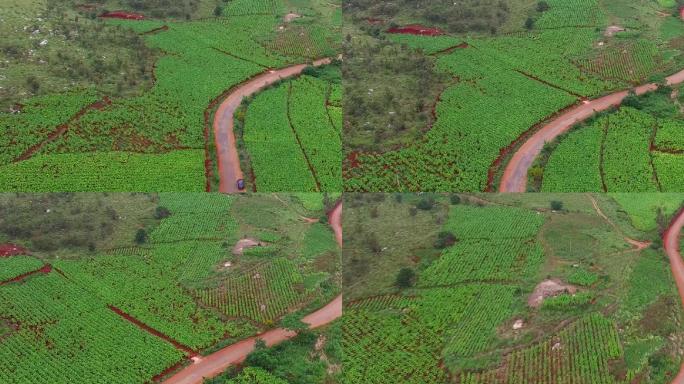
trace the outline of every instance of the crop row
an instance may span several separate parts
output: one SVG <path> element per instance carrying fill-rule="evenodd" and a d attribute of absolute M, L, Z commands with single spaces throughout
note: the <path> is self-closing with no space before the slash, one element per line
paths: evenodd
<path fill-rule="evenodd" d="M 314 169 L 322 191 L 341 191 L 341 176 L 342 150 L 341 137 L 333 125 L 327 112 L 326 101 L 329 85 L 326 81 L 307 76 L 303 76 L 292 82 L 290 92 L 288 105 L 291 124 L 311 164 Z"/>
<path fill-rule="evenodd" d="M 250 159 L 256 182 L 257 190 L 262 192 L 287 190 L 294 191 L 313 191 L 317 190 L 316 181 L 308 166 L 307 161 L 288 120 L 288 86 L 280 86 L 260 92 L 249 105 L 245 119 L 244 136 L 245 146 L 250 155 Z"/>
<path fill-rule="evenodd" d="M 9 322 L 21 325 L 4 336 L 0 345 L 0 382 L 22 384 L 45 382 L 62 384 L 78 382 L 101 383 L 113 382 L 130 384 L 150 381 L 154 376 L 182 359 L 184 355 L 172 346 L 158 338 L 149 334 L 123 319 L 110 310 L 97 298 L 55 273 L 39 275 L 22 284 L 12 284 L 0 287 L 0 313 L 9 318 Z"/>
<path fill-rule="evenodd" d="M 508 286 L 473 284 L 455 287 L 422 290 L 414 299 L 403 303 L 402 308 L 389 307 L 382 309 L 375 305 L 371 307 L 353 306 L 346 308 L 343 317 L 343 347 L 345 351 L 342 383 L 409 383 L 422 384 L 444 382 L 447 374 L 435 362 L 442 360 L 442 349 L 450 360 L 471 356 L 486 349 L 495 335 L 495 328 L 509 315 L 513 297 L 513 288 Z"/>
<path fill-rule="evenodd" d="M 542 191 L 565 191 L 569 192 L 602 191 L 604 182 L 607 191 L 651 192 L 658 191 L 661 186 L 663 191 L 676 190 L 678 183 L 678 164 L 682 164 L 683 155 L 655 152 L 651 152 L 651 142 L 657 122 L 650 114 L 628 107 L 622 107 L 619 111 L 600 117 L 585 127 L 581 127 L 562 138 L 547 162 L 544 172 Z M 603 181 L 601 175 L 603 171 Z"/>
<path fill-rule="evenodd" d="M 594 383 L 600 384 L 629 383 L 635 376 L 635 371 L 630 369 L 623 380 L 616 378 L 612 373 L 611 364 L 614 360 L 622 357 L 623 353 L 615 324 L 600 314 L 596 313 L 586 316 L 544 341 L 514 352 L 506 356 L 501 370 L 490 371 L 481 373 L 461 373 L 460 382 L 464 384 L 508 384 L 537 383 L 541 384 L 554 383 L 563 384 Z"/>
<path fill-rule="evenodd" d="M 377 154 L 363 154 L 358 157 L 359 167 L 345 170 L 345 189 L 354 191 L 421 190 L 447 191 L 451 190 L 480 191 L 486 189 L 488 170 L 502 150 L 532 126 L 558 110 L 572 103 L 576 99 L 567 93 L 545 85 L 506 68 L 500 67 L 486 77 L 478 78 L 483 75 L 476 65 L 464 61 L 459 52 L 470 52 L 468 48 L 440 59 L 452 61 L 454 68 L 462 68 L 458 63 L 464 63 L 464 68 L 468 68 L 466 75 L 472 76 L 473 81 L 461 82 L 445 90 L 436 109 L 437 119 L 432 128 L 423 139 L 404 149 Z M 483 64 L 486 68 L 495 64 Z"/>
<path fill-rule="evenodd" d="M 44 265 L 41 261 L 35 258 L 26 256 L 12 256 L 10 257 L 0 257 L 0 282 L 8 280 L 28 272 L 34 271 L 41 268 Z"/>
<path fill-rule="evenodd" d="M 231 317 L 241 317 L 264 323 L 272 321 L 285 314 L 291 306 L 301 301 L 302 297 L 296 286 L 302 283 L 302 276 L 292 262 L 283 258 L 277 258 L 247 273 L 225 280 L 220 287 L 196 290 L 194 294 L 206 305 L 216 308 L 221 312 Z"/>
<path fill-rule="evenodd" d="M 154 191 L 204 191 L 204 150 L 184 150 L 160 154 L 142 154 L 122 152 L 104 152 L 70 153 L 36 156 L 28 160 L 0 167 L 0 190 L 5 191 L 31 192 L 71 191 L 75 192 L 84 191 L 137 191 L 141 192 Z"/>

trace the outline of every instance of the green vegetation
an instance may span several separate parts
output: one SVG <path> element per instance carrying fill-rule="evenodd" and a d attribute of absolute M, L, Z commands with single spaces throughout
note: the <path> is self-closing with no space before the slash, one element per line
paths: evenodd
<path fill-rule="evenodd" d="M 340 79 L 339 69 L 334 65 L 330 68 L 306 70 L 311 75 L 304 75 L 295 80 L 286 81 L 257 95 L 246 107 L 243 125 L 242 136 L 249 159 L 248 165 L 252 170 L 255 181 L 255 190 L 262 191 L 341 191 L 341 138 L 339 130 L 341 114 L 330 114 L 329 100 L 334 87 L 339 87 Z"/>
<path fill-rule="evenodd" d="M 344 86 L 351 107 L 346 110 L 344 175 L 345 191 L 482 191 L 496 185 L 510 150 L 517 148 L 517 140 L 559 111 L 589 98 L 659 79 L 680 69 L 684 58 L 678 45 L 684 34 L 681 24 L 673 25 L 672 17 L 660 17 L 656 13 L 673 12 L 672 8 L 655 11 L 656 5 L 607 4 L 600 0 L 557 0 L 541 2 L 510 1 L 493 4 L 486 2 L 424 2 L 402 7 L 399 3 L 358 1 L 348 4 L 350 22 L 346 49 L 351 60 L 347 65 L 350 80 Z M 549 171 L 544 173 L 544 191 L 601 191 L 606 184 L 608 190 L 625 191 L 678 190 L 680 181 L 672 176 L 684 167 L 669 154 L 649 152 L 654 128 L 645 116 L 625 116 L 624 130 L 611 130 L 602 136 L 600 128 L 573 140 L 567 148 L 557 148 L 561 155 L 549 163 Z M 415 24 L 425 25 L 419 35 L 393 33 L 393 27 Z M 653 167 L 661 169 L 662 180 L 653 179 Z M 379 102 L 387 106 L 381 109 L 364 107 Z M 605 166 L 605 183 L 601 183 L 600 167 Z M 387 70 L 378 69 L 374 62 L 386 63 Z M 618 162 L 629 158 L 628 166 L 620 168 Z M 664 132 L 662 141 L 672 143 Z"/>
<path fill-rule="evenodd" d="M 447 383 L 455 379 L 462 383 L 490 384 L 578 382 L 629 383 L 637 378 L 645 383 L 667 382 L 664 378 L 677 373 L 682 357 L 674 339 L 681 310 L 667 260 L 661 249 L 638 250 L 625 239 L 622 228 L 645 239 L 653 232 L 632 228 L 630 217 L 616 208 L 630 200 L 633 207 L 667 207 L 675 196 L 648 195 L 644 204 L 639 195 L 619 195 L 621 203 L 601 198 L 594 209 L 587 195 L 486 195 L 480 196 L 459 195 L 459 204 L 449 205 L 452 196 L 436 194 L 418 195 L 404 194 L 386 195 L 346 194 L 346 215 L 350 215 L 352 232 L 344 236 L 352 251 L 344 250 L 345 287 L 351 287 L 345 295 L 343 322 L 344 360 L 343 383 Z M 432 201 L 428 210 L 414 208 L 413 215 L 430 215 L 435 221 L 416 221 L 412 232 L 397 229 L 399 213 L 427 200 Z M 370 225 L 383 251 L 377 253 L 370 244 L 362 248 L 364 232 L 352 230 L 360 223 L 359 216 Z M 449 231 L 458 240 L 435 255 L 430 241 Z M 407 262 L 401 238 L 408 236 L 413 243 L 408 253 L 425 257 Z M 653 213 L 648 228 L 655 228 L 658 220 Z M 386 250 L 384 243 L 401 245 Z M 563 208 L 548 209 L 562 201 Z M 447 207 L 448 217 L 438 215 Z M 370 273 L 359 273 L 364 265 Z M 397 280 L 387 285 L 388 276 Z"/>
<path fill-rule="evenodd" d="M 1 197 L 0 239 L 29 249 L 31 256 L 0 257 L 0 297 L 3 327 L 0 354 L 13 364 L 0 365 L 0 382 L 36 383 L 49 376 L 56 383 L 105 380 L 126 383 L 148 382 L 168 368 L 184 362 L 192 352 L 202 353 L 233 343 L 271 328 L 285 315 L 296 320 L 339 295 L 339 251 L 334 240 L 324 243 L 323 236 L 333 239 L 333 233 L 325 227 L 316 229 L 316 236 L 310 236 L 312 224 L 301 219 L 302 215 L 318 217 L 323 211 L 308 211 L 295 196 L 235 196 L 204 194 L 76 194 L 6 195 Z M 270 243 L 257 255 L 232 249 L 239 239 L 264 236 Z M 291 359 L 309 359 L 318 375 L 326 375 L 326 367 L 301 349 L 293 349 Z M 14 283 L 9 279 L 37 269 L 41 270 Z M 274 369 L 269 373 L 288 381 L 293 379 Z M 149 332 L 138 324 L 142 324 L 158 333 Z M 261 366 L 268 371 L 274 367 Z"/>
<path fill-rule="evenodd" d="M 578 126 L 548 147 L 542 161 L 543 171 L 541 191 L 564 191 L 573 192 L 594 191 L 629 192 L 680 191 L 681 178 L 677 177 L 684 161 L 679 142 L 683 132 L 681 128 L 684 116 L 679 109 L 679 102 L 671 97 L 672 89 L 664 87 L 654 93 L 641 96 L 628 96 L 621 108 L 601 115 L 589 122 Z"/>
<path fill-rule="evenodd" d="M 286 384 L 290 383 L 313 384 L 336 382 L 342 368 L 339 364 L 342 353 L 340 323 L 336 322 L 320 330 L 301 332 L 297 337 L 271 348 L 258 344 L 256 350 L 247 357 L 241 370 L 231 370 L 211 380 L 207 380 L 207 384 Z"/>
<path fill-rule="evenodd" d="M 303 63 L 322 56 L 333 56 L 340 46 L 339 21 L 336 5 L 317 1 L 300 1 L 293 5 L 283 0 L 259 2 L 232 1 L 221 6 L 222 14 L 211 16 L 217 1 L 210 0 L 156 1 L 107 1 L 85 6 L 72 0 L 11 0 L 11 34 L 32 47 L 0 47 L 0 55 L 16 55 L 9 63 L 11 71 L 1 77 L 0 104 L 22 103 L 17 108 L 18 114 L 1 112 L 0 166 L 6 178 L 0 184 L 0 189 L 7 191 L 97 190 L 154 191 L 205 191 L 206 176 L 210 176 L 213 156 L 210 104 L 227 90 L 268 69 Z M 327 189 L 338 189 L 330 179 L 337 176 L 329 164 L 335 160 L 339 165 L 339 140 L 330 142 L 329 135 L 322 135 L 319 141 L 307 140 L 305 150 L 329 153 L 333 158 L 323 158 L 321 182 Z M 96 17 L 116 6 L 143 13 L 145 20 L 124 20 Z M 39 73 L 26 78 L 27 86 L 37 91 L 21 92 L 17 87 L 4 84 L 22 78 L 16 72 Z M 56 73 L 43 80 L 44 67 L 51 71 L 78 72 L 73 75 Z M 75 162 L 95 165 L 93 169 L 75 170 Z M 301 17 L 291 20 L 284 17 L 289 12 L 297 12 Z M 313 190 L 304 184 L 287 190 Z M 327 113 L 323 97 L 318 112 Z M 49 42 L 44 46 L 39 38 L 46 34 Z M 326 125 L 340 124 L 326 118 Z M 154 174 L 173 175 L 171 180 Z M 314 128 L 302 126 L 301 130 L 309 132 Z M 24 53 L 30 49 L 36 51 L 36 55 Z M 42 167 L 55 171 L 46 174 Z M 6 91 L 12 100 L 5 100 Z"/>

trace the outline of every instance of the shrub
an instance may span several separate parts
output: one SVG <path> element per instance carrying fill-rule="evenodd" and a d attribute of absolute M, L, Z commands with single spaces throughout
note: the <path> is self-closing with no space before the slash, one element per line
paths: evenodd
<path fill-rule="evenodd" d="M 412 268 L 405 267 L 400 270 L 397 275 L 395 284 L 402 289 L 411 287 L 414 283 L 415 277 L 415 273 Z"/>
<path fill-rule="evenodd" d="M 140 245 L 141 244 L 145 243 L 147 240 L 147 232 L 143 229 L 141 228 L 137 230 L 135 237 L 135 243 Z"/>

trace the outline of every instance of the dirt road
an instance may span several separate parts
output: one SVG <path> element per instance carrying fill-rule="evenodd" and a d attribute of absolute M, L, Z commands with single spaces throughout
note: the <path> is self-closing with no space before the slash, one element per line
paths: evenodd
<path fill-rule="evenodd" d="M 677 214 L 670 224 L 663 236 L 663 245 L 670 260 L 672 272 L 676 283 L 682 304 L 684 307 L 684 261 L 680 252 L 680 240 L 684 223 L 684 207 Z M 672 384 L 684 384 L 684 363 L 683 363 L 677 376 L 672 382 Z"/>
<path fill-rule="evenodd" d="M 300 64 L 276 70 L 267 71 L 240 85 L 232 91 L 224 101 L 219 105 L 214 118 L 213 124 L 220 182 L 219 183 L 219 191 L 223 193 L 238 193 L 237 180 L 244 178 L 240 168 L 240 164 L 233 127 L 234 123 L 234 112 L 240 105 L 243 99 L 282 79 L 300 74 L 309 64 Z M 328 64 L 332 61 L 327 58 L 314 61 L 312 65 L 317 66 Z"/>
<path fill-rule="evenodd" d="M 296 336 L 295 332 L 277 328 L 233 344 L 210 355 L 199 358 L 195 357 L 194 362 L 166 380 L 163 384 L 201 384 L 205 378 L 210 378 L 216 376 L 224 371 L 231 365 L 242 362 L 254 348 L 257 338 L 265 341 L 266 345 L 271 346 Z M 327 324 L 342 316 L 342 295 L 339 296 L 322 308 L 306 316 L 302 320 L 312 328 L 316 328 Z M 340 200 L 329 214 L 329 222 L 335 234 L 338 245 L 342 247 L 342 228 L 341 223 L 342 201 Z"/>
<path fill-rule="evenodd" d="M 545 143 L 550 142 L 560 135 L 566 132 L 574 125 L 589 118 L 597 112 L 606 110 L 613 106 L 619 105 L 628 94 L 628 89 L 583 103 L 568 110 L 550 121 L 528 139 L 514 154 L 505 169 L 499 185 L 499 192 L 525 192 L 527 187 L 527 171 L 541 152 Z M 679 84 L 684 81 L 684 70 L 681 71 L 666 78 L 669 85 Z M 658 89 L 656 84 L 651 83 L 635 88 L 635 92 L 639 95 Z"/>
<path fill-rule="evenodd" d="M 342 247 L 343 242 L 342 235 L 341 214 L 342 216 L 342 200 L 339 200 L 333 209 L 333 210 L 328 213 L 328 220 L 335 234 L 335 237 L 339 247 Z"/>

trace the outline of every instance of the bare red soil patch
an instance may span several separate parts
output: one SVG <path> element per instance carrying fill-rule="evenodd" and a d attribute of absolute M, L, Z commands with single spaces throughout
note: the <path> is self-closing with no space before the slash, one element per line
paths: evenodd
<path fill-rule="evenodd" d="M 443 35 L 446 33 L 440 29 L 436 28 L 431 28 L 427 27 L 417 24 L 413 24 L 400 27 L 393 27 L 387 30 L 387 33 L 396 34 L 406 34 L 426 36 L 436 36 Z"/>
<path fill-rule="evenodd" d="M 149 326 L 118 308 L 109 304 L 108 308 L 117 314 L 135 325 L 151 334 L 160 338 L 170 343 L 175 347 L 180 350 L 186 353 L 191 357 L 197 355 L 197 352 L 193 350 L 189 347 L 182 344 L 168 336 Z"/>
<path fill-rule="evenodd" d="M 126 11 L 120 10 L 112 11 L 101 14 L 99 17 L 104 18 L 113 18 L 131 20 L 142 20 L 145 18 L 144 15 Z"/>
<path fill-rule="evenodd" d="M 29 254 L 29 251 L 25 248 L 18 245 L 9 243 L 0 244 L 0 257 L 8 257 L 18 255 L 22 255 Z"/>

